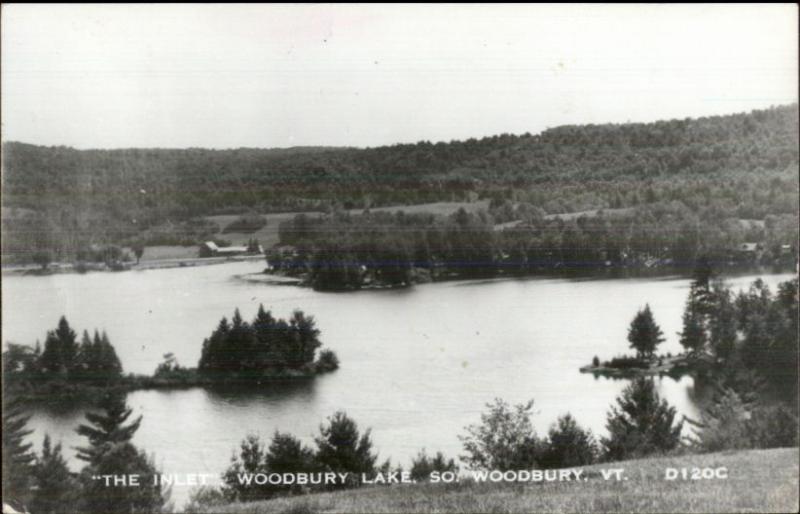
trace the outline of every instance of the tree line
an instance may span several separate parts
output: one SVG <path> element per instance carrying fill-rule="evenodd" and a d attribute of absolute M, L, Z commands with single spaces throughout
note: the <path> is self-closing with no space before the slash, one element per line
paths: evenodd
<path fill-rule="evenodd" d="M 797 107 L 790 105 L 742 114 L 641 124 L 569 126 L 550 129 L 536 135 L 502 135 L 464 141 L 397 145 L 366 149 L 326 148 L 206 150 L 131 149 L 119 150 L 79 150 L 63 147 L 44 147 L 15 142 L 4 143 L 4 236 L 2 253 L 7 258 L 30 262 L 31 254 L 46 249 L 57 259 L 69 259 L 93 243 L 131 244 L 159 233 L 163 244 L 176 244 L 207 236 L 201 217 L 213 214 L 265 213 L 279 211 L 321 211 L 337 205 L 346 209 L 482 198 L 528 203 L 550 214 L 602 208 L 626 208 L 674 198 L 676 189 L 695 191 L 686 197 L 709 200 L 747 220 L 797 212 L 795 196 L 785 186 L 795 185 L 798 160 Z"/>
<path fill-rule="evenodd" d="M 796 445 L 798 436 L 798 350 L 798 296 L 799 286 L 797 278 L 779 284 L 774 295 L 760 278 L 753 282 L 748 289 L 734 293 L 717 275 L 708 261 L 702 260 L 694 272 L 683 315 L 683 325 L 679 341 L 686 351 L 685 365 L 695 381 L 695 388 L 704 399 L 705 407 L 699 419 L 686 421 L 699 430 L 700 437 L 693 442 L 698 450 L 707 451 Z M 616 358 L 605 365 L 614 367 L 649 367 L 656 358 L 656 348 L 665 340 L 649 306 L 645 306 L 632 320 L 628 336 L 630 347 L 636 351 L 636 358 Z M 600 364 L 595 356 L 594 367 Z"/>
<path fill-rule="evenodd" d="M 464 451 L 458 458 L 471 470 L 557 469 L 649 457 L 748 448 L 768 448 L 798 445 L 797 416 L 786 406 L 761 407 L 745 411 L 741 401 L 732 406 L 730 397 L 718 398 L 704 407 L 698 420 L 678 419 L 676 409 L 659 396 L 655 378 L 637 377 L 627 386 L 609 409 L 606 423 L 607 435 L 598 438 L 591 431 L 580 426 L 569 412 L 558 418 L 545 435 L 538 435 L 532 425 L 533 400 L 513 406 L 498 398 L 487 404 L 479 422 L 465 427 L 465 434 L 459 436 Z M 297 437 L 277 430 L 267 446 L 254 434 L 244 439 L 230 466 L 222 475 L 223 486 L 218 489 L 207 487 L 197 490 L 192 497 L 189 508 L 224 504 L 237 501 L 246 502 L 334 489 L 361 487 L 360 475 L 371 477 L 378 473 L 403 472 L 403 468 L 387 459 L 379 464 L 379 455 L 374 451 L 369 429 L 362 433 L 355 421 L 340 411 L 329 418 L 314 439 L 315 448 L 307 447 Z M 334 485 L 318 486 L 291 484 L 266 487 L 240 480 L 242 474 L 320 473 L 330 471 L 347 474 L 349 480 Z M 455 460 L 437 452 L 432 455 L 422 449 L 411 461 L 409 472 L 411 479 L 418 482 L 428 481 L 433 471 L 458 473 L 460 469 Z M 684 423 L 689 423 L 693 430 L 688 435 L 683 432 Z"/>
<path fill-rule="evenodd" d="M 15 378 L 37 384 L 52 382 L 68 382 L 97 385 L 111 385 L 122 377 L 122 366 L 114 348 L 105 332 L 99 333 L 96 329 L 92 338 L 87 331 L 83 332 L 82 339 L 78 341 L 77 334 L 70 326 L 66 318 L 61 316 L 56 329 L 47 333 L 43 349 L 38 341 L 34 347 L 9 342 L 7 350 L 3 352 L 4 379 Z"/>
<path fill-rule="evenodd" d="M 517 204 L 516 222 L 510 226 L 499 225 L 490 211 L 469 212 L 463 208 L 449 216 L 365 211 L 360 215 L 342 211 L 325 216 L 298 215 L 279 225 L 280 246 L 267 252 L 267 261 L 274 270 L 307 277 L 310 284 L 319 289 L 354 289 L 371 284 L 398 286 L 444 277 L 483 277 L 501 274 L 528 274 L 553 271 L 584 272 L 603 270 L 663 268 L 689 274 L 699 259 L 711 260 L 716 267 L 751 267 L 760 263 L 791 268 L 796 262 L 798 225 L 787 218 L 775 218 L 759 233 L 743 230 L 741 221 L 717 217 L 709 210 L 706 219 L 689 210 L 683 203 L 675 201 L 667 204 L 656 203 L 622 212 L 580 216 L 569 219 L 544 215 L 543 211 Z M 763 241 L 763 251 L 758 254 L 739 251 L 741 243 L 752 240 Z"/>
<path fill-rule="evenodd" d="M 680 335 L 680 343 L 692 357 L 705 363 L 704 374 L 721 378 L 724 386 L 746 391 L 765 386 L 791 399 L 797 399 L 798 362 L 798 278 L 779 284 L 774 294 L 761 279 L 754 281 L 746 291 L 740 291 L 736 295 L 723 281 L 713 278 L 712 268 L 701 267 L 691 285 L 683 316 L 683 329 Z"/>

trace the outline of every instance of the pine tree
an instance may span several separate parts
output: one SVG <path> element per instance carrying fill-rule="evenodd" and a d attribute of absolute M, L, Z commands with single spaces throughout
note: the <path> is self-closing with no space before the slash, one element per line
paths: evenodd
<path fill-rule="evenodd" d="M 282 433 L 276 431 L 265 456 L 265 470 L 269 473 L 307 473 L 316 471 L 321 467 L 317 464 L 313 450 L 303 445 L 298 439 L 291 435 Z M 276 487 L 276 492 L 285 493 L 296 493 L 302 491 L 302 486 L 290 485 Z"/>
<path fill-rule="evenodd" d="M 31 512 L 46 514 L 55 514 L 75 511 L 77 498 L 76 491 L 78 487 L 78 482 L 69 470 L 61 450 L 61 443 L 52 448 L 49 435 L 45 435 L 41 455 L 37 460 L 34 473 L 37 488 L 31 503 Z"/>
<path fill-rule="evenodd" d="M 603 439 L 602 443 L 605 449 L 605 458 L 612 461 L 629 459 L 672 450 L 679 444 L 682 426 L 682 421 L 673 426 L 676 409 L 660 398 L 656 391 L 653 380 L 641 376 L 628 385 L 617 400 L 617 406 L 612 406 L 608 414 L 606 426 L 610 436 Z"/>
<path fill-rule="evenodd" d="M 12 403 L 4 406 L 3 413 L 2 436 L 2 493 L 3 501 L 15 507 L 24 507 L 30 498 L 30 489 L 32 485 L 35 455 L 31 451 L 32 444 L 24 442 L 26 437 L 34 431 L 27 429 L 27 423 L 30 417 L 23 415 L 19 404 Z"/>
<path fill-rule="evenodd" d="M 290 323 L 292 330 L 298 335 L 294 338 L 296 341 L 296 347 L 290 360 L 296 368 L 304 365 L 313 363 L 316 354 L 316 350 L 322 345 L 318 338 L 320 331 L 316 328 L 313 316 L 307 316 L 301 311 L 298 310 L 293 313 Z"/>
<path fill-rule="evenodd" d="M 77 430 L 78 434 L 88 437 L 90 446 L 78 448 L 78 458 L 93 464 L 105 450 L 111 445 L 130 441 L 141 424 L 142 415 L 127 425 L 124 425 L 132 413 L 132 409 L 128 408 L 123 395 L 119 393 L 108 393 L 99 401 L 99 407 L 105 412 L 101 414 L 89 413 L 85 415 L 90 424 L 86 425 L 80 425 Z"/>
<path fill-rule="evenodd" d="M 711 314 L 708 321 L 709 345 L 712 352 L 716 357 L 726 363 L 734 354 L 736 347 L 737 338 L 736 315 L 736 310 L 732 300 L 730 290 L 721 284 L 715 284 L 713 292 L 714 303 Z"/>
<path fill-rule="evenodd" d="M 77 357 L 78 362 L 75 368 L 75 373 L 76 378 L 87 379 L 91 379 L 92 375 L 91 372 L 95 358 L 92 340 L 89 335 L 88 331 L 84 330 L 78 350 Z"/>
<path fill-rule="evenodd" d="M 242 319 L 239 309 L 237 307 L 231 320 L 231 326 L 226 338 L 224 350 L 225 365 L 224 369 L 228 372 L 239 372 L 252 368 L 255 364 L 251 358 L 250 351 L 252 348 L 253 334 L 249 324 Z"/>
<path fill-rule="evenodd" d="M 594 462 L 597 451 L 595 440 L 590 430 L 583 430 L 569 413 L 558 419 L 557 424 L 551 427 L 541 455 L 539 459 L 542 468 L 561 468 L 586 465 Z"/>
<path fill-rule="evenodd" d="M 222 478 L 224 483 L 223 492 L 229 500 L 245 502 L 269 498 L 269 489 L 250 483 L 242 482 L 237 478 L 241 474 L 253 474 L 265 472 L 265 453 L 263 444 L 257 435 L 248 435 L 240 444 L 240 450 L 239 455 L 232 458 L 230 467 L 223 473 Z"/>
<path fill-rule="evenodd" d="M 377 454 L 372 453 L 372 443 L 369 429 L 365 431 L 363 435 L 359 432 L 356 422 L 349 418 L 344 412 L 340 411 L 328 418 L 328 426 L 320 426 L 320 435 L 315 440 L 317 445 L 316 460 L 327 471 L 350 473 L 350 486 L 358 483 L 358 475 L 362 473 L 369 474 L 374 473 Z"/>
<path fill-rule="evenodd" d="M 40 359 L 43 371 L 52 374 L 65 374 L 73 372 L 78 362 L 77 358 L 78 352 L 78 345 L 76 341 L 76 334 L 70 327 L 65 317 L 62 316 L 56 330 L 48 332 L 45 342 L 44 350 Z"/>
<path fill-rule="evenodd" d="M 152 459 L 129 442 L 122 442 L 105 446 L 93 463 L 86 466 L 80 474 L 83 493 L 78 512 L 91 512 L 109 514 L 149 514 L 161 512 L 170 493 L 154 477 L 160 474 Z M 127 476 L 138 475 L 139 486 L 106 485 L 102 480 L 96 480 L 91 477 L 104 475 Z"/>
<path fill-rule="evenodd" d="M 281 365 L 274 343 L 274 334 L 276 321 L 269 311 L 265 311 L 263 305 L 260 305 L 256 316 L 251 326 L 253 330 L 253 343 L 252 358 L 258 363 L 258 367 L 262 369 Z"/>
<path fill-rule="evenodd" d="M 121 363 L 105 331 L 104 330 L 98 339 L 96 335 L 96 341 L 94 344 L 96 348 L 97 358 L 97 374 L 103 381 L 112 381 L 120 377 L 122 373 L 122 368 Z"/>
<path fill-rule="evenodd" d="M 127 407 L 123 394 L 109 393 L 101 399 L 99 406 L 105 413 L 101 414 L 87 413 L 86 417 L 91 425 L 80 425 L 77 430 L 79 434 L 88 437 L 89 447 L 78 448 L 78 458 L 88 462 L 87 466 L 81 471 L 81 480 L 84 492 L 80 511 L 128 514 L 129 513 L 150 513 L 160 511 L 166 501 L 168 494 L 159 483 L 155 483 L 154 475 L 159 474 L 151 458 L 136 448 L 130 441 L 141 423 L 141 416 L 129 424 L 125 425 L 133 410 Z M 101 475 L 138 475 L 140 486 L 136 487 L 107 485 L 91 477 Z"/>
<path fill-rule="evenodd" d="M 222 355 L 224 351 L 230 326 L 226 317 L 222 317 L 217 327 L 212 333 L 210 337 L 204 340 L 201 356 L 198 366 L 199 372 L 208 374 L 223 371 Z"/>
<path fill-rule="evenodd" d="M 683 329 L 680 335 L 680 343 L 688 352 L 696 354 L 706 347 L 707 336 L 704 317 L 694 308 L 694 304 L 690 301 L 688 301 L 683 314 Z"/>
<path fill-rule="evenodd" d="M 644 309 L 639 311 L 632 321 L 628 333 L 628 339 L 631 348 L 635 349 L 639 358 L 651 358 L 657 346 L 664 341 L 663 333 L 660 328 L 655 322 L 651 311 L 649 305 L 646 305 Z"/>

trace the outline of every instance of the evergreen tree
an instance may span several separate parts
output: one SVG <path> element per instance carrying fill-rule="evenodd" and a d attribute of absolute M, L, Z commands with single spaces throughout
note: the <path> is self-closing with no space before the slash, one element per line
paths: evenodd
<path fill-rule="evenodd" d="M 767 369 L 767 358 L 769 351 L 772 338 L 767 315 L 757 312 L 753 312 L 748 317 L 743 327 L 744 337 L 741 347 L 741 351 L 742 361 L 748 368 L 761 371 Z"/>
<path fill-rule="evenodd" d="M 249 324 L 242 319 L 240 312 L 237 307 L 231 320 L 231 325 L 225 342 L 224 365 L 223 369 L 227 372 L 232 373 L 248 370 L 253 368 L 256 364 L 252 358 L 250 352 L 253 347 L 253 334 Z"/>
<path fill-rule="evenodd" d="M 222 478 L 224 483 L 223 490 L 224 495 L 230 500 L 244 502 L 265 499 L 270 496 L 269 489 L 255 484 L 240 481 L 238 477 L 241 474 L 253 474 L 265 472 L 265 451 L 260 439 L 254 435 L 249 435 L 240 443 L 240 452 L 238 456 L 234 455 L 231 460 L 231 465 L 223 474 Z"/>
<path fill-rule="evenodd" d="M 313 363 L 317 349 L 322 345 L 318 338 L 320 332 L 316 327 L 313 316 L 306 316 L 302 311 L 296 310 L 293 314 L 290 323 L 292 331 L 297 335 L 293 338 L 296 342 L 294 350 L 289 358 L 290 363 L 295 367 L 300 367 L 304 365 Z"/>
<path fill-rule="evenodd" d="M 107 393 L 101 399 L 98 406 L 102 409 L 104 413 L 86 413 L 85 417 L 90 423 L 80 425 L 77 430 L 78 434 L 87 437 L 90 443 L 88 447 L 77 448 L 79 459 L 92 463 L 96 462 L 110 445 L 129 442 L 141 424 L 142 416 L 140 416 L 130 423 L 125 425 L 133 410 L 128 407 L 122 393 Z"/>
<path fill-rule="evenodd" d="M 651 358 L 653 355 L 657 346 L 664 341 L 663 333 L 658 325 L 656 324 L 649 306 L 647 304 L 644 309 L 639 311 L 632 321 L 628 333 L 628 340 L 630 343 L 630 347 L 636 350 L 639 358 Z"/>
<path fill-rule="evenodd" d="M 152 461 L 148 456 L 136 448 L 130 441 L 141 423 L 141 416 L 132 422 L 125 425 L 133 410 L 127 407 L 123 394 L 112 393 L 104 395 L 98 406 L 103 410 L 102 414 L 89 413 L 85 414 L 90 425 L 80 425 L 77 430 L 79 434 L 87 437 L 90 446 L 78 448 L 78 458 L 88 462 L 81 474 L 84 492 L 81 510 L 89 512 L 118 513 L 122 514 L 159 512 L 165 504 L 168 494 L 159 483 L 155 483 L 154 476 L 159 473 Z M 139 475 L 139 487 L 107 485 L 91 477 L 99 475 Z"/>
<path fill-rule="evenodd" d="M 605 458 L 612 461 L 623 460 L 670 451 L 679 445 L 682 423 L 673 424 L 676 413 L 676 409 L 660 398 L 655 389 L 655 385 L 652 379 L 640 377 L 633 380 L 617 399 L 617 406 L 612 406 L 609 412 L 606 426 L 610 436 L 601 440 L 605 450 Z"/>
<path fill-rule="evenodd" d="M 715 284 L 713 291 L 713 297 L 714 301 L 711 313 L 708 320 L 709 344 L 712 354 L 723 362 L 728 361 L 733 355 L 736 349 L 737 336 L 736 317 L 736 310 L 732 300 L 730 290 L 722 284 Z"/>
<path fill-rule="evenodd" d="M 701 351 L 706 347 L 707 335 L 705 325 L 705 319 L 695 307 L 691 301 L 688 301 L 683 314 L 683 329 L 680 335 L 680 343 L 689 353 L 696 354 Z"/>
<path fill-rule="evenodd" d="M 271 314 L 271 312 L 265 310 L 262 303 L 251 325 L 253 332 L 253 349 L 251 352 L 252 359 L 257 362 L 260 369 L 267 369 L 273 367 L 278 367 L 283 365 L 280 352 L 278 352 L 274 341 L 276 320 Z"/>
<path fill-rule="evenodd" d="M 267 473 L 305 473 L 317 471 L 320 467 L 317 463 L 313 450 L 304 446 L 299 440 L 291 435 L 276 431 L 265 456 L 265 468 Z M 276 493 L 297 493 L 302 491 L 303 487 L 296 485 L 285 485 L 276 487 Z"/>
<path fill-rule="evenodd" d="M 3 502 L 11 505 L 19 510 L 24 508 L 25 504 L 29 501 L 33 477 L 35 455 L 31 451 L 32 443 L 25 443 L 25 438 L 33 432 L 26 426 L 30 416 L 24 416 L 19 405 L 15 403 L 11 403 L 4 406 L 3 413 L 2 438 L 2 492 Z"/>
<path fill-rule="evenodd" d="M 160 473 L 152 459 L 129 442 L 120 442 L 103 446 L 92 462 L 83 469 L 80 476 L 83 487 L 83 493 L 78 511 L 108 514 L 149 514 L 161 512 L 167 501 L 170 492 L 153 478 Z M 91 477 L 103 475 L 127 476 L 138 475 L 139 486 L 106 485 L 102 480 L 96 480 Z"/>
<path fill-rule="evenodd" d="M 84 330 L 78 350 L 76 369 L 74 375 L 76 378 L 83 379 L 92 379 L 91 371 L 95 366 L 96 357 L 92 340 L 89 335 L 88 331 Z"/>
<path fill-rule="evenodd" d="M 76 334 L 70 327 L 65 317 L 61 316 L 56 330 L 48 332 L 43 353 L 40 360 L 41 366 L 44 371 L 50 374 L 65 374 L 73 372 L 77 364 L 78 346 L 76 342 Z"/>
<path fill-rule="evenodd" d="M 97 364 L 96 373 L 99 378 L 107 382 L 119 378 L 122 373 L 122 368 L 121 363 L 108 337 L 104 330 L 98 339 L 96 333 L 94 345 L 96 349 L 98 363 Z"/>
<path fill-rule="evenodd" d="M 704 297 L 707 297 L 710 292 L 710 287 L 711 281 L 714 276 L 714 272 L 708 255 L 703 255 L 696 260 L 692 275 L 691 294 L 693 300 L 702 302 Z"/>
<path fill-rule="evenodd" d="M 220 321 L 216 329 L 212 332 L 211 336 L 204 341 L 200 360 L 198 366 L 199 372 L 208 374 L 223 371 L 224 368 L 223 359 L 227 337 L 230 327 L 227 318 L 223 317 Z"/>
<path fill-rule="evenodd" d="M 544 444 L 544 448 L 539 458 L 539 462 L 543 468 L 562 468 L 586 465 L 594 463 L 597 452 L 596 443 L 591 431 L 582 429 L 570 414 L 566 414 L 558 419 L 557 424 L 550 428 L 547 439 Z"/>
<path fill-rule="evenodd" d="M 316 460 L 325 470 L 342 473 L 350 473 L 348 480 L 348 485 L 357 485 L 360 481 L 359 474 L 363 473 L 370 474 L 374 473 L 377 454 L 372 453 L 372 444 L 369 428 L 363 435 L 359 432 L 356 422 L 349 418 L 344 412 L 340 411 L 328 418 L 328 426 L 320 426 L 320 434 L 315 440 L 317 445 Z"/>
<path fill-rule="evenodd" d="M 61 443 L 52 448 L 49 435 L 45 435 L 41 456 L 36 460 L 34 475 L 37 488 L 31 503 L 31 512 L 46 514 L 56 514 L 77 511 L 76 503 L 78 499 L 77 492 L 79 484 L 69 469 L 61 451 Z"/>

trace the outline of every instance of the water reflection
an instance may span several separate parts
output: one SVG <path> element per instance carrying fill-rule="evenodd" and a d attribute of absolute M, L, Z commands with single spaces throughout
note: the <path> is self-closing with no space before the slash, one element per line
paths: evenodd
<path fill-rule="evenodd" d="M 256 404 L 264 404 L 273 405 L 280 402 L 296 403 L 310 403 L 314 400 L 317 383 L 314 379 L 294 379 L 290 380 L 271 381 L 254 388 L 252 384 L 240 383 L 228 383 L 204 387 L 208 401 L 215 403 L 222 403 L 232 406 L 244 406 Z"/>

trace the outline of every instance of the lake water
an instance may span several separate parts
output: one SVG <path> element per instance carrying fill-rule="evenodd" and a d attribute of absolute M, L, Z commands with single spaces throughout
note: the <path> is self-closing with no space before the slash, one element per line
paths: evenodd
<path fill-rule="evenodd" d="M 168 391 L 140 391 L 128 395 L 129 405 L 145 418 L 133 442 L 153 454 L 164 473 L 221 473 L 229 464 L 231 455 L 246 434 L 258 434 L 267 440 L 275 430 L 288 431 L 311 445 L 321 422 L 341 408 L 364 428 L 371 427 L 373 441 L 382 461 L 387 457 L 406 466 L 421 448 L 455 457 L 462 451 L 458 437 L 466 425 L 477 422 L 485 404 L 497 396 L 515 404 L 534 398 L 534 425 L 541 435 L 559 415 L 570 411 L 581 424 L 604 436 L 607 409 L 627 383 L 578 373 L 596 354 L 602 359 L 628 352 L 627 328 L 636 311 L 648 302 L 667 339 L 659 351 L 679 353 L 678 333 L 689 282 L 684 279 L 621 279 L 611 280 L 507 279 L 435 283 L 402 290 L 379 290 L 344 293 L 322 293 L 303 288 L 250 282 L 241 277 L 262 270 L 262 262 L 246 262 L 202 267 L 39 277 L 3 276 L 2 341 L 33 344 L 65 314 L 75 330 L 106 330 L 127 372 L 152 373 L 167 351 L 175 354 L 182 365 L 196 366 L 203 340 L 236 306 L 249 321 L 261 303 L 280 318 L 299 308 L 316 317 L 324 346 L 336 350 L 342 365 L 338 371 L 307 382 L 267 385 L 257 391 L 195 389 Z M 62 442 L 73 468 L 80 469 L 72 448 L 86 441 L 74 432 L 83 417 L 82 410 L 37 409 L 29 423 L 37 449 L 45 432 Z M 690 377 L 659 380 L 659 392 L 683 414 L 696 417 Z M 187 487 L 174 487 L 172 497 L 178 507 L 189 497 Z M 763 278 L 772 288 L 792 275 L 768 275 Z M 744 287 L 757 277 L 739 277 L 728 282 L 736 288 Z"/>

